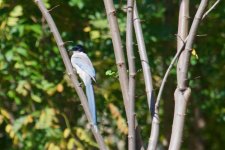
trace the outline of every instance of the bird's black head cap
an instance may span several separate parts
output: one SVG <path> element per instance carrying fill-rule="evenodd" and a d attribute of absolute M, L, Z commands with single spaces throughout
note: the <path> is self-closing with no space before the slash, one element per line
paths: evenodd
<path fill-rule="evenodd" d="M 73 51 L 85 52 L 84 47 L 83 46 L 78 44 L 79 45 L 77 45 L 72 48 L 72 52 Z"/>

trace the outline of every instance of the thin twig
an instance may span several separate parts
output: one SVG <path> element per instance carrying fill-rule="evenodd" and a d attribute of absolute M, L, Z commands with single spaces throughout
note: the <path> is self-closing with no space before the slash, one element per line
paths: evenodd
<path fill-rule="evenodd" d="M 150 135 L 148 150 L 155 150 L 157 145 L 159 133 L 159 125 L 160 121 L 158 111 L 159 113 L 159 103 L 161 99 L 162 93 L 164 89 L 166 81 L 168 77 L 169 73 L 178 57 L 179 57 L 184 48 L 185 44 L 187 40 L 186 35 L 187 37 L 188 29 L 188 21 L 190 17 L 189 16 L 189 0 L 183 0 L 180 2 L 179 19 L 179 25 L 177 37 L 177 47 L 178 47 L 177 51 L 170 64 L 164 76 L 160 87 L 155 106 L 155 114 L 153 118 L 152 128 L 151 133 L 151 137 Z M 179 73 L 178 71 L 177 74 Z"/>
<path fill-rule="evenodd" d="M 128 60 L 129 72 L 129 89 L 128 93 L 129 97 L 129 103 L 128 108 L 129 112 L 128 123 L 128 150 L 135 150 L 136 145 L 135 140 L 135 113 L 134 109 L 135 105 L 135 78 L 136 74 L 135 63 L 135 58 L 133 50 L 133 10 L 134 0 L 127 0 L 127 13 L 126 32 L 126 47 Z"/>
<path fill-rule="evenodd" d="M 66 45 L 68 43 L 74 43 L 74 41 L 66 41 L 62 44 Z"/>
<path fill-rule="evenodd" d="M 155 105 L 155 112 L 153 118 L 151 132 L 150 138 L 149 139 L 148 150 L 154 150 L 156 148 L 158 140 L 159 130 L 159 124 L 160 122 L 158 113 L 159 111 L 159 103 L 161 99 L 162 93 L 164 89 L 166 81 L 171 70 L 175 62 L 180 55 L 184 48 L 185 44 L 187 40 L 187 38 L 186 38 L 183 45 L 180 49 L 175 55 L 172 60 L 163 78 L 159 91 L 159 93 L 158 93 Z"/>
<path fill-rule="evenodd" d="M 87 99 L 82 89 L 79 85 L 78 78 L 77 80 L 77 76 L 74 72 L 69 58 L 63 43 L 62 39 L 54 22 L 54 21 L 49 13 L 49 12 L 45 7 L 42 1 L 43 0 L 34 0 L 37 5 L 42 13 L 44 18 L 45 18 L 52 32 L 57 44 L 62 58 L 68 74 L 70 77 L 70 78 L 79 97 L 84 110 L 86 116 L 89 122 L 92 124 L 91 127 L 92 132 L 101 150 L 106 150 L 106 145 L 105 147 L 104 141 L 97 127 L 93 125 L 91 117 L 91 114 L 88 107 L 87 100 Z"/>
<path fill-rule="evenodd" d="M 49 12 L 56 8 L 60 6 L 61 5 L 57 5 L 48 10 Z"/>
<path fill-rule="evenodd" d="M 202 20 L 205 19 L 206 16 L 219 4 L 220 0 L 217 0 L 204 14 L 202 18 Z"/>
<path fill-rule="evenodd" d="M 158 109 L 160 100 L 162 95 L 163 89 L 164 91 L 165 84 L 167 80 L 169 74 L 173 66 L 177 59 L 180 55 L 181 53 L 184 49 L 186 42 L 188 38 L 186 38 L 182 47 L 179 47 L 181 48 L 177 51 L 170 64 L 169 67 L 168 67 L 166 72 L 161 83 L 158 95 L 157 94 L 157 99 L 155 105 L 155 109 Z"/>

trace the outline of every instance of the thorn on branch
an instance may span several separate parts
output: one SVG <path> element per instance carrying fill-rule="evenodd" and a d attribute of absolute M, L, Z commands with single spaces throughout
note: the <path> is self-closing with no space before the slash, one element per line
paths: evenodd
<path fill-rule="evenodd" d="M 110 14 L 115 15 L 116 14 L 116 10 L 111 10 L 113 11 L 109 11 L 108 15 L 112 15 Z"/>
<path fill-rule="evenodd" d="M 209 35 L 207 34 L 203 34 L 199 35 L 195 35 L 198 37 L 203 37 Z"/>
<path fill-rule="evenodd" d="M 60 48 L 61 47 L 65 46 L 64 45 L 63 41 L 62 43 L 59 43 Z M 52 30 L 51 32 L 53 32 Z"/>
<path fill-rule="evenodd" d="M 80 84 L 77 86 L 81 87 L 82 85 L 82 83 L 78 83 Z"/>
<path fill-rule="evenodd" d="M 72 75 L 72 73 L 67 73 L 70 78 Z"/>
<path fill-rule="evenodd" d="M 191 48 L 187 48 L 184 50 L 190 51 L 188 52 L 192 52 L 193 49 Z"/>
<path fill-rule="evenodd" d="M 74 43 L 74 41 L 66 41 L 62 44 L 66 45 L 64 44 L 70 43 Z"/>
<path fill-rule="evenodd" d="M 57 5 L 48 10 L 48 12 L 49 12 L 56 8 L 60 6 L 61 5 Z"/>
<path fill-rule="evenodd" d="M 185 18 L 190 19 L 192 17 L 188 16 L 184 16 Z"/>
<path fill-rule="evenodd" d="M 59 44 L 60 47 L 64 46 L 68 43 L 73 43 L 73 41 L 65 41 L 67 42 L 63 42 Z"/>
<path fill-rule="evenodd" d="M 131 78 L 135 78 L 136 74 L 137 73 L 133 73 L 129 75 Z"/>

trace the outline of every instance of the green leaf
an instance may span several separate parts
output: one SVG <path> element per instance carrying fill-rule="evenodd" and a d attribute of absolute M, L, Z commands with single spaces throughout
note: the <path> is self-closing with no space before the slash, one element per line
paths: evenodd
<path fill-rule="evenodd" d="M 50 108 L 47 108 L 43 111 L 42 111 L 39 119 L 35 126 L 37 129 L 44 129 L 49 128 L 52 124 L 53 119 L 55 118 L 55 114 L 54 110 Z"/>
<path fill-rule="evenodd" d="M 42 101 L 42 100 L 38 95 L 32 94 L 31 95 L 32 100 L 38 103 L 41 103 Z"/>
<path fill-rule="evenodd" d="M 116 73 L 111 70 L 107 70 L 105 73 L 105 75 L 110 76 L 114 75 Z"/>
<path fill-rule="evenodd" d="M 11 11 L 10 16 L 13 17 L 18 17 L 23 15 L 23 9 L 21 5 L 16 5 L 18 6 L 14 7 L 15 8 Z"/>

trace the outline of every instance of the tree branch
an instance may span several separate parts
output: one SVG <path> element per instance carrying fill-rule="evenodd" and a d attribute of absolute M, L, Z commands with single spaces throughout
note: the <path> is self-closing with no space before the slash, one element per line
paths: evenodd
<path fill-rule="evenodd" d="M 105 10 L 106 8 L 107 17 L 109 24 L 110 29 L 112 37 L 112 39 L 114 50 L 115 57 L 117 65 L 117 70 L 118 68 L 120 86 L 122 91 L 123 100 L 125 108 L 126 113 L 126 117 L 129 118 L 129 107 L 128 109 L 129 104 L 128 85 L 128 81 L 127 72 L 124 55 L 122 47 L 122 45 L 119 28 L 117 20 L 116 13 L 112 0 L 104 0 Z M 135 129 L 136 135 L 137 145 L 136 149 L 143 149 L 143 144 L 140 133 L 140 129 L 138 128 L 138 124 L 136 118 L 135 120 Z"/>
<path fill-rule="evenodd" d="M 190 59 L 190 54 L 192 50 L 192 48 L 197 32 L 201 19 L 202 21 L 203 14 L 208 2 L 208 0 L 201 0 L 201 2 L 197 11 L 194 19 L 191 26 L 187 41 L 185 47 L 184 51 L 180 57 L 178 65 L 178 70 L 179 74 L 176 74 L 179 76 L 178 85 L 178 86 L 174 94 L 175 102 L 175 108 L 173 122 L 172 133 L 170 143 L 169 150 L 179 150 L 181 145 L 183 132 L 183 128 L 185 119 L 185 114 L 188 100 L 189 100 L 191 94 L 191 90 L 188 86 L 187 76 L 188 78 L 188 70 Z M 185 31 L 185 27 L 180 29 Z"/>
<path fill-rule="evenodd" d="M 209 9 L 209 10 L 205 12 L 202 18 L 202 20 L 205 19 L 206 16 L 219 4 L 220 0 L 217 0 Z"/>
<path fill-rule="evenodd" d="M 149 63 L 148 59 L 145 45 L 144 41 L 143 34 L 141 26 L 141 22 L 139 17 L 138 12 L 136 1 L 135 0 L 134 7 L 134 19 L 133 17 L 134 23 L 134 27 L 137 41 L 139 52 L 140 57 L 143 70 L 144 79 L 145 83 L 146 92 L 147 96 L 147 100 L 149 108 L 153 117 L 154 113 L 154 95 L 153 90 L 152 77 Z"/>
<path fill-rule="evenodd" d="M 104 0 L 105 7 L 109 24 L 111 33 L 114 50 L 115 57 L 117 65 L 117 67 L 119 75 L 119 79 L 123 97 L 125 108 L 127 111 L 128 101 L 129 103 L 128 88 L 128 84 L 127 69 L 126 67 L 124 55 L 122 47 L 122 43 L 120 35 L 120 33 L 116 16 L 116 12 L 112 0 Z"/>
<path fill-rule="evenodd" d="M 181 90 L 185 90 L 187 87 L 187 75 L 190 58 L 190 56 L 192 49 L 193 44 L 196 36 L 197 30 L 198 27 L 202 18 L 203 14 L 208 2 L 208 0 L 201 0 L 200 6 L 199 7 L 197 11 L 194 19 L 192 23 L 188 37 L 187 43 L 186 43 L 184 51 L 183 50 L 184 56 L 182 60 L 182 65 L 181 63 L 179 68 L 178 68 L 180 71 L 179 76 L 180 74 L 180 79 L 178 84 L 178 88 Z"/>
<path fill-rule="evenodd" d="M 180 38 L 177 38 L 177 50 L 178 52 L 180 48 L 184 46 L 184 39 L 187 37 L 188 33 L 189 17 L 190 19 L 189 14 L 189 0 L 180 0 L 180 5 L 179 16 L 178 27 L 178 31 L 177 36 Z M 180 80 L 181 76 L 181 70 L 180 68 L 183 62 L 182 60 L 184 59 L 185 55 L 184 51 L 183 51 L 180 56 L 178 61 L 177 68 L 177 81 L 179 85 L 181 78 Z"/>
<path fill-rule="evenodd" d="M 159 130 L 159 122 L 160 122 L 158 113 L 159 111 L 159 103 L 161 99 L 162 93 L 164 89 L 166 81 L 171 70 L 175 62 L 179 56 L 182 57 L 182 52 L 185 46 L 185 44 L 187 40 L 188 27 L 189 11 L 189 0 L 182 0 L 180 4 L 179 17 L 179 21 L 177 39 L 177 51 L 170 64 L 164 76 L 160 87 L 155 106 L 156 114 L 153 119 L 154 120 L 155 120 L 152 125 L 152 132 L 158 134 L 151 134 L 151 136 L 150 138 L 152 142 L 156 142 L 154 143 L 152 143 L 151 147 L 148 149 L 151 150 L 156 149 L 156 147 L 158 140 L 158 135 L 159 131 L 153 131 L 155 130 Z M 179 72 L 179 71 L 176 73 L 179 74 Z M 178 79 L 179 77 L 180 76 L 178 74 Z"/>
<path fill-rule="evenodd" d="M 131 150 L 135 150 L 135 144 L 136 146 L 135 139 L 135 113 L 134 109 L 135 105 L 135 78 L 136 74 L 135 63 L 135 58 L 133 50 L 133 12 L 134 0 L 127 0 L 127 14 L 126 33 L 126 47 L 128 60 L 129 74 L 129 89 L 128 93 L 129 97 L 129 103 L 128 107 L 129 111 L 128 126 L 128 149 Z"/>
<path fill-rule="evenodd" d="M 70 78 L 79 97 L 83 108 L 86 116 L 89 122 L 90 124 L 91 122 L 91 129 L 94 136 L 101 150 L 106 150 L 106 145 L 105 147 L 104 141 L 96 125 L 95 127 L 92 122 L 91 115 L 87 102 L 87 99 L 77 79 L 77 75 L 74 73 L 70 60 L 68 56 L 63 42 L 56 26 L 51 16 L 48 11 L 45 7 L 42 1 L 43 0 L 34 0 L 37 5 L 42 13 L 48 24 L 51 31 L 52 32 L 57 44 L 66 69 L 67 73 L 70 77 Z"/>

